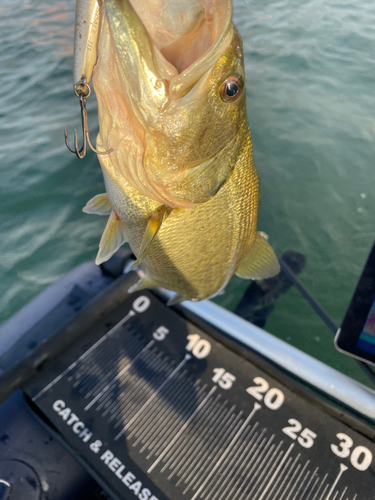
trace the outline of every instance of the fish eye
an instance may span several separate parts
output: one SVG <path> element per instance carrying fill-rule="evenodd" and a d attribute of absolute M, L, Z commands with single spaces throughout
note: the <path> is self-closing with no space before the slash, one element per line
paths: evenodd
<path fill-rule="evenodd" d="M 231 76 L 224 81 L 221 87 L 220 91 L 220 95 L 221 99 L 225 102 L 232 102 L 237 100 L 241 95 L 243 91 L 243 82 L 239 77 L 235 76 Z"/>

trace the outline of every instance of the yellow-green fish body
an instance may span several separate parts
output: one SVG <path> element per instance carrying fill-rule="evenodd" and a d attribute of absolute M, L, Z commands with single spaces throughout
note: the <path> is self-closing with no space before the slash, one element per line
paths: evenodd
<path fill-rule="evenodd" d="M 170 13 L 171 3 L 155 2 L 147 9 L 147 0 L 142 0 L 132 7 L 128 0 L 106 0 L 104 4 L 97 65 L 94 71 L 94 85 L 98 100 L 100 131 L 97 142 L 98 149 L 113 149 L 113 153 L 100 157 L 107 194 L 94 197 L 84 209 L 87 213 L 111 214 L 100 244 L 97 263 L 107 260 L 124 241 L 128 241 L 145 275 L 135 289 L 156 285 L 175 291 L 184 299 L 201 300 L 217 293 L 224 288 L 235 273 L 243 278 L 260 278 L 275 275 L 279 269 L 277 260 L 270 246 L 257 230 L 260 196 L 258 176 L 253 161 L 251 140 L 246 115 L 242 42 L 231 20 L 231 2 L 227 0 L 191 0 L 189 10 L 176 0 L 174 13 Z"/>

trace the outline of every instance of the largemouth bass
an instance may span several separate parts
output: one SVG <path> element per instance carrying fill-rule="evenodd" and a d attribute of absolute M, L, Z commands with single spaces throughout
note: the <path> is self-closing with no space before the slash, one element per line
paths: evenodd
<path fill-rule="evenodd" d="M 96 148 L 110 153 L 98 156 L 103 171 L 106 193 L 94 197 L 84 208 L 85 212 L 110 216 L 100 242 L 96 264 L 106 261 L 124 242 L 128 241 L 145 276 L 130 291 L 138 290 L 151 286 L 161 286 L 177 292 L 181 299 L 201 300 L 214 295 L 224 289 L 233 275 L 248 279 L 273 277 L 279 270 L 277 258 L 264 237 L 257 229 L 260 198 L 259 181 L 253 160 L 250 132 L 246 116 L 245 78 L 242 41 L 232 21 L 232 0 L 106 0 L 99 3 L 95 0 L 78 0 L 74 75 L 75 81 L 89 82 L 92 72 L 98 107 L 100 129 Z"/>

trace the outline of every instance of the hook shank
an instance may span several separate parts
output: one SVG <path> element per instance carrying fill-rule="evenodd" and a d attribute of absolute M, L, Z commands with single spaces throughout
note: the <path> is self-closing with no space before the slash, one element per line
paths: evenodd
<path fill-rule="evenodd" d="M 113 147 L 107 151 L 99 151 L 94 148 L 91 143 L 89 136 L 88 120 L 86 104 L 86 99 L 91 95 L 91 89 L 86 80 L 84 76 L 75 86 L 75 92 L 80 101 L 81 113 L 81 119 L 83 138 L 83 142 L 81 148 L 78 148 L 78 138 L 76 129 L 74 135 L 74 149 L 70 147 L 68 137 L 67 128 L 65 127 L 64 135 L 65 139 L 65 144 L 69 151 L 75 154 L 79 159 L 83 158 L 86 154 L 87 143 L 93 152 L 99 155 L 109 154 L 113 151 Z"/>

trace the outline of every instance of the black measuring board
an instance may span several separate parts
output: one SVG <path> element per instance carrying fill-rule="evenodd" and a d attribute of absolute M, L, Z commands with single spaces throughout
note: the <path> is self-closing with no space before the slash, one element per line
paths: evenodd
<path fill-rule="evenodd" d="M 375 500 L 375 443 L 316 407 L 271 376 L 223 345 L 167 307 L 150 292 L 134 294 L 76 345 L 44 369 L 25 389 L 27 396 L 62 437 L 69 448 L 100 481 L 110 495 L 115 499 L 164 500 Z"/>

